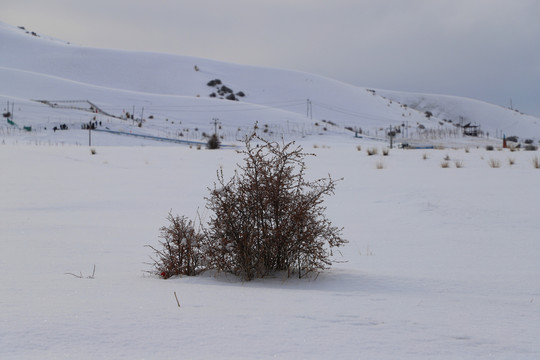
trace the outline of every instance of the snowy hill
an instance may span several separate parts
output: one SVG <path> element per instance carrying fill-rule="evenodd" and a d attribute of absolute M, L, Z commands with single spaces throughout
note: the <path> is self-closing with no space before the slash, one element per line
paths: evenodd
<path fill-rule="evenodd" d="M 350 137 L 360 130 L 366 135 L 383 139 L 391 126 L 402 131 L 400 138 L 404 141 L 453 142 L 461 133 L 455 124 L 461 119 L 480 125 L 482 130 L 493 137 L 497 134 L 516 135 L 521 137 L 540 138 L 539 119 L 496 106 L 468 99 L 431 95 L 417 95 L 374 90 L 350 85 L 311 74 L 285 70 L 238 65 L 185 56 L 153 53 L 107 50 L 77 46 L 20 28 L 0 23 L 0 103 L 6 112 L 8 102 L 15 103 L 13 118 L 15 125 L 2 124 L 4 134 L 49 140 L 54 139 L 74 143 L 81 142 L 86 135 L 76 131 L 53 133 L 52 129 L 65 123 L 70 130 L 80 130 L 83 124 L 96 120 L 109 130 L 171 138 L 204 141 L 204 134 L 213 133 L 213 119 L 219 119 L 221 135 L 225 143 L 233 143 L 253 128 L 257 121 L 270 138 L 296 138 L 331 134 Z M 81 108 L 88 105 L 71 101 L 89 101 L 103 111 L 93 114 L 69 107 Z M 426 129 L 437 130 L 437 136 L 427 136 Z M 118 144 L 118 138 L 114 136 L 105 143 Z M 56 108 L 31 100 L 46 100 Z M 32 127 L 32 132 L 17 131 L 25 126 Z M 132 121 L 126 121 L 126 113 L 135 114 Z M 424 115 L 428 109 L 435 115 L 430 119 Z M 211 80 L 220 80 L 220 84 L 209 86 Z M 232 94 L 235 100 L 225 99 Z"/>
<path fill-rule="evenodd" d="M 0 109 L 11 114 L 0 123 L 0 190 L 0 359 L 407 359 L 539 359 L 540 305 L 538 219 L 540 159 L 537 151 L 520 151 L 514 148 L 491 151 L 476 144 L 501 144 L 496 133 L 539 139 L 538 119 L 475 100 L 435 95 L 409 94 L 352 86 L 307 73 L 234 65 L 190 57 L 85 48 L 0 23 Z M 331 223 L 341 228 L 349 243 L 333 256 L 333 268 L 308 278 L 294 279 L 279 273 L 262 280 L 244 282 L 230 275 L 207 272 L 195 277 L 162 278 L 151 274 L 150 246 L 157 246 L 168 212 L 207 222 L 212 215 L 204 203 L 220 169 L 227 179 L 243 161 L 243 155 L 229 148 L 218 151 L 199 151 L 187 146 L 152 146 L 166 143 L 132 135 L 147 135 L 199 142 L 213 129 L 216 117 L 225 144 L 234 144 L 257 123 L 263 135 L 299 140 L 301 147 L 315 154 L 306 159 L 306 181 L 328 176 L 342 179 L 324 205 Z M 442 147 L 417 151 L 388 148 L 384 134 L 390 125 L 400 128 L 399 141 L 466 146 L 462 148 Z M 462 137 L 459 122 L 479 123 L 488 137 Z M 220 99 L 217 87 L 224 85 L 246 95 L 234 100 Z M 97 121 L 99 132 L 80 129 L 90 121 Z M 363 129 L 362 139 L 344 127 Z M 91 135 L 93 148 L 72 144 L 87 144 Z M 222 84 L 206 85 L 217 78 Z M 65 124 L 69 130 L 53 130 Z M 369 155 L 374 147 L 380 155 Z"/>
<path fill-rule="evenodd" d="M 509 109 L 473 99 L 451 96 L 424 94 L 403 93 L 381 90 L 377 92 L 386 98 L 406 104 L 413 109 L 424 112 L 428 111 L 432 113 L 434 117 L 444 121 L 459 124 L 473 124 L 480 125 L 486 133 L 489 132 L 494 136 L 498 137 L 516 135 L 523 138 L 528 137 L 538 139 L 539 133 L 540 119 L 529 115 L 523 114 L 516 110 Z"/>

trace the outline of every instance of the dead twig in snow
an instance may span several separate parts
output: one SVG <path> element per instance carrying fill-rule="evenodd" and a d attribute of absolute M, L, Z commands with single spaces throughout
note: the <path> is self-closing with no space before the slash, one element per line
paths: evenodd
<path fill-rule="evenodd" d="M 79 274 L 81 275 L 77 275 L 72 273 L 64 273 L 67 275 L 71 275 L 78 278 L 83 278 L 82 273 Z"/>
<path fill-rule="evenodd" d="M 83 275 L 81 271 L 79 275 L 72 273 L 64 273 L 67 275 L 71 275 L 78 278 L 83 278 Z M 94 263 L 93 271 L 91 276 L 87 276 L 86 278 L 90 279 L 94 279 L 96 267 Z"/>

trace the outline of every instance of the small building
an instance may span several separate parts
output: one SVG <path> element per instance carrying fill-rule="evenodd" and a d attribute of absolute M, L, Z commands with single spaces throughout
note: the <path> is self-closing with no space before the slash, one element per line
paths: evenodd
<path fill-rule="evenodd" d="M 479 125 L 471 125 L 471 123 L 469 123 L 467 124 L 462 126 L 463 130 L 463 135 L 468 136 L 473 136 L 477 137 L 479 134 Z"/>

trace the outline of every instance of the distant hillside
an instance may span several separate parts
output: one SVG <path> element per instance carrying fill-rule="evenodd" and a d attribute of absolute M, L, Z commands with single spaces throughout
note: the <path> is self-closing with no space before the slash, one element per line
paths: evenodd
<path fill-rule="evenodd" d="M 423 112 L 430 111 L 433 116 L 446 122 L 451 122 L 455 124 L 471 124 L 480 125 L 484 132 L 492 136 L 509 136 L 516 135 L 522 138 L 530 138 L 539 139 L 540 135 L 540 119 L 536 117 L 520 113 L 519 111 L 506 108 L 481 101 L 467 98 L 441 95 L 407 93 L 379 90 L 378 93 L 386 98 L 408 105 L 411 108 Z"/>
<path fill-rule="evenodd" d="M 401 130 L 410 137 L 428 139 L 421 133 L 427 129 L 436 129 L 442 137 L 460 134 L 456 124 L 468 122 L 480 125 L 483 131 L 493 137 L 502 134 L 540 139 L 539 119 L 493 105 L 468 99 L 435 95 L 420 95 L 362 88 L 315 75 L 287 70 L 238 65 L 191 57 L 156 53 L 121 51 L 82 47 L 0 22 L 0 104 L 15 103 L 14 120 L 18 129 L 24 126 L 32 127 L 33 135 L 42 137 L 57 136 L 49 133 L 54 127 L 66 123 L 70 129 L 79 129 L 90 120 L 105 123 L 108 130 L 182 139 L 204 140 L 205 136 L 214 130 L 213 122 L 219 123 L 221 135 L 224 141 L 235 142 L 257 123 L 269 136 L 291 138 L 331 134 L 352 137 L 354 130 L 373 137 L 383 138 L 390 128 Z M 89 101 L 104 112 L 91 114 L 88 109 L 82 110 L 85 102 L 71 103 L 67 101 Z M 58 106 L 54 107 L 31 100 L 45 100 Z M 434 115 L 426 118 L 426 110 Z M 61 133 L 68 138 L 76 135 Z"/>

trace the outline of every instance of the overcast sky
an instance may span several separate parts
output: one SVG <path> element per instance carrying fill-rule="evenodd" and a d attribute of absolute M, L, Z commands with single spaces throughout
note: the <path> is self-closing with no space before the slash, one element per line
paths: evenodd
<path fill-rule="evenodd" d="M 0 0 L 0 21 L 82 45 L 97 47 L 162 52 L 193 56 L 244 64 L 283 68 L 314 73 L 356 85 L 375 88 L 466 96 L 506 106 L 510 105 L 524 112 L 540 116 L 540 0 L 81 0 Z"/>

